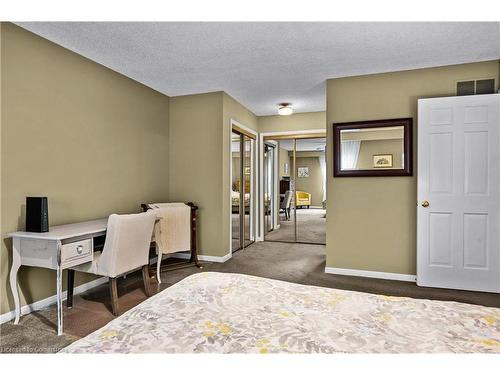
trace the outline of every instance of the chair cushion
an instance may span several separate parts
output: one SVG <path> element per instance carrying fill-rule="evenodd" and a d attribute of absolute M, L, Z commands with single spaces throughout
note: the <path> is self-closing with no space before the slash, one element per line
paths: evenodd
<path fill-rule="evenodd" d="M 102 276 L 108 276 L 106 273 L 99 269 L 99 262 L 102 252 L 98 251 L 100 252 L 94 252 L 94 258 L 92 262 L 88 262 L 77 266 L 71 267 L 70 269 L 80 272 L 82 272 L 94 274 Z"/>

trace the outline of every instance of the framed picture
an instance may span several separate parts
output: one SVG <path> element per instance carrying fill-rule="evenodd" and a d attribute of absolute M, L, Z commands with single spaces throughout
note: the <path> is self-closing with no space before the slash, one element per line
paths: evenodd
<path fill-rule="evenodd" d="M 380 154 L 376 155 L 373 155 L 373 167 L 376 168 L 392 168 L 393 166 L 393 155 L 391 154 Z"/>
<path fill-rule="evenodd" d="M 298 167 L 297 174 L 299 178 L 305 178 L 309 177 L 309 168 L 307 167 Z"/>

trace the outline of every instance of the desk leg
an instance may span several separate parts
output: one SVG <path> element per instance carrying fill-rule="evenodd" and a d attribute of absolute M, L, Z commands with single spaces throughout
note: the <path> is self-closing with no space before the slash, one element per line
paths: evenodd
<path fill-rule="evenodd" d="M 157 276 L 157 280 L 158 284 L 161 284 L 161 275 L 160 277 L 161 265 L 162 257 L 163 255 L 158 245 L 156 245 L 157 249 L 157 271 L 156 269 Z"/>
<path fill-rule="evenodd" d="M 62 305 L 63 307 L 62 296 L 62 270 L 60 266 L 58 266 L 57 271 L 57 284 L 56 289 L 57 287 L 57 332 L 59 336 L 62 335 L 63 331 L 63 312 Z"/>
<path fill-rule="evenodd" d="M 57 298 L 57 332 L 58 336 L 62 335 L 63 331 L 63 313 L 62 290 L 62 279 L 61 256 L 61 249 L 62 245 L 59 240 L 57 246 L 58 247 L 57 252 L 57 262 L 58 264 L 56 272 L 57 272 L 56 284 Z"/>
<path fill-rule="evenodd" d="M 15 308 L 15 317 L 14 324 L 18 324 L 20 319 L 21 311 L 19 295 L 18 291 L 17 278 L 18 271 L 21 265 L 20 244 L 20 238 L 14 237 L 12 241 L 12 246 L 13 250 L 12 252 L 13 256 L 12 265 L 10 272 L 10 283 L 11 291 L 13 296 Z"/>

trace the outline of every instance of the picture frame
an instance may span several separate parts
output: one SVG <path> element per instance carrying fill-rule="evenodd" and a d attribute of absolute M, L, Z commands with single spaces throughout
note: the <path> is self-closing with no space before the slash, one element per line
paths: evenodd
<path fill-rule="evenodd" d="M 309 176 L 309 167 L 298 167 L 297 170 L 297 177 L 302 178 L 308 178 Z"/>
<path fill-rule="evenodd" d="M 393 154 L 377 154 L 373 155 L 373 168 L 392 168 L 393 166 Z"/>

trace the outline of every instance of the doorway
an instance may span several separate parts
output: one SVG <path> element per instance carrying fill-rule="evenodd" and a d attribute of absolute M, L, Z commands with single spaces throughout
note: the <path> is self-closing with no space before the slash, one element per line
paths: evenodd
<path fill-rule="evenodd" d="M 255 208 L 255 158 L 255 143 L 256 139 L 254 135 L 245 131 L 239 127 L 233 126 L 231 136 L 231 242 L 231 251 L 234 252 L 244 249 L 255 241 L 255 219 L 256 215 Z"/>
<path fill-rule="evenodd" d="M 269 241 L 314 244 L 326 244 L 326 138 L 324 134 L 270 136 L 264 137 L 263 169 L 264 187 L 263 201 L 264 213 L 264 240 Z"/>

